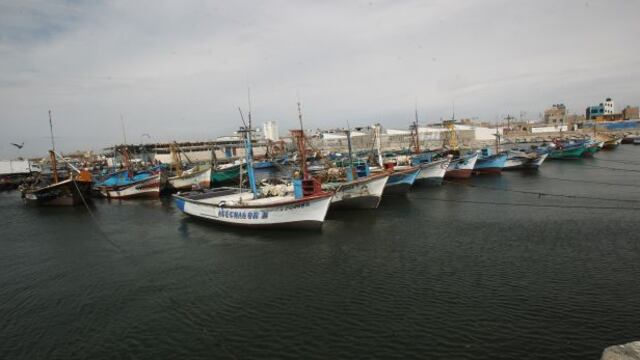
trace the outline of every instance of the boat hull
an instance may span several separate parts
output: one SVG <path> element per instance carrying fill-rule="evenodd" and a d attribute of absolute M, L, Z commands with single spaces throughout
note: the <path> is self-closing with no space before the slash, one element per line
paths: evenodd
<path fill-rule="evenodd" d="M 479 154 L 475 153 L 470 155 L 465 156 L 459 159 L 452 160 L 447 169 L 445 174 L 445 178 L 470 178 Z"/>
<path fill-rule="evenodd" d="M 384 189 L 384 195 L 391 195 L 406 194 L 414 183 L 420 171 L 420 167 L 416 166 L 406 170 L 402 170 L 392 173 L 389 177 Z"/>
<path fill-rule="evenodd" d="M 531 158 L 519 157 L 507 159 L 504 168 L 503 166 L 503 171 L 517 170 L 526 169 L 538 169 L 546 159 L 548 156 L 547 152 L 542 154 L 540 154 L 535 158 Z"/>
<path fill-rule="evenodd" d="M 107 198 L 114 199 L 125 199 L 148 198 L 157 198 L 160 196 L 161 184 L 161 175 L 157 174 L 149 178 L 131 184 L 109 188 L 107 187 L 99 189 L 102 195 Z"/>
<path fill-rule="evenodd" d="M 448 157 L 447 159 L 437 161 L 429 163 L 420 164 L 421 170 L 416 179 L 416 184 L 423 186 L 437 186 L 442 185 L 443 180 L 448 168 L 451 161 Z"/>
<path fill-rule="evenodd" d="M 332 195 L 328 194 L 287 201 L 270 205 L 256 206 L 228 206 L 218 203 L 209 203 L 202 201 L 192 200 L 178 194 L 174 196 L 176 206 L 184 213 L 193 217 L 215 223 L 238 227 L 253 228 L 298 229 L 319 229 L 322 225 L 331 202 Z"/>
<path fill-rule="evenodd" d="M 583 146 L 570 149 L 559 149 L 551 150 L 548 157 L 550 159 L 577 159 L 581 157 L 587 149 Z"/>
<path fill-rule="evenodd" d="M 221 186 L 226 184 L 237 183 L 239 180 L 241 166 L 239 165 L 226 169 L 216 169 L 211 172 L 211 176 L 210 185 L 215 187 L 216 186 Z"/>
<path fill-rule="evenodd" d="M 508 155 L 504 154 L 493 155 L 493 156 L 478 158 L 474 166 L 473 173 L 477 175 L 492 174 L 500 174 L 507 160 L 507 156 Z"/>
<path fill-rule="evenodd" d="M 50 186 L 35 190 L 23 190 L 22 195 L 26 203 L 41 206 L 73 206 L 81 204 L 90 199 L 91 186 L 92 182 L 74 181 L 69 179 Z"/>
<path fill-rule="evenodd" d="M 181 176 L 172 177 L 168 178 L 169 189 L 173 191 L 181 191 L 190 190 L 194 188 L 209 188 L 211 184 L 211 168 L 199 171 L 194 173 Z"/>
<path fill-rule="evenodd" d="M 382 174 L 380 175 L 374 175 L 367 178 L 359 179 L 349 183 L 342 184 L 335 188 L 334 195 L 331 201 L 330 209 L 374 209 L 378 207 L 387 182 L 390 175 Z"/>

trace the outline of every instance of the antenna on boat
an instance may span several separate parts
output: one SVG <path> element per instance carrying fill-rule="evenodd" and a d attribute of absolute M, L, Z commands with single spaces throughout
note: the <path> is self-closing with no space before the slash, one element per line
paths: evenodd
<path fill-rule="evenodd" d="M 351 137 L 351 133 L 349 121 L 347 119 L 347 130 L 346 132 L 348 144 L 349 160 L 349 164 L 350 168 L 353 167 L 352 147 Z"/>

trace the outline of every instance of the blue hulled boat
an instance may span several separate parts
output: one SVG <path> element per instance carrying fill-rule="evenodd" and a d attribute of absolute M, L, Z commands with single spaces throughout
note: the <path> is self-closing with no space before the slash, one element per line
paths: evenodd
<path fill-rule="evenodd" d="M 506 163 L 508 156 L 507 154 L 503 152 L 495 154 L 492 154 L 491 149 L 487 148 L 483 148 L 480 153 L 473 169 L 473 173 L 477 175 L 482 174 L 500 174 Z"/>
<path fill-rule="evenodd" d="M 420 166 L 399 166 L 394 169 L 387 182 L 384 189 L 384 195 L 393 194 L 403 194 L 407 193 L 416 180 L 421 170 Z"/>

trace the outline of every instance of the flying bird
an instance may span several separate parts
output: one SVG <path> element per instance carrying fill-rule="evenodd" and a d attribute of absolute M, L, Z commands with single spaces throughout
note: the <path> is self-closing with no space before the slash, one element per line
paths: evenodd
<path fill-rule="evenodd" d="M 24 145 L 24 142 L 20 143 L 22 144 L 11 143 L 11 145 L 12 145 L 18 148 L 18 149 L 22 149 Z"/>

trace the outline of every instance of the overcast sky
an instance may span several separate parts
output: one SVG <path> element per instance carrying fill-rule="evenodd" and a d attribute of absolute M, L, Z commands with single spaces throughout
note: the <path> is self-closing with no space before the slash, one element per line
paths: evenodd
<path fill-rule="evenodd" d="M 474 117 L 495 122 L 507 113 L 518 116 L 522 110 L 532 119 L 553 103 L 564 102 L 571 111 L 582 113 L 587 105 L 601 103 L 606 95 L 614 98 L 617 107 L 640 104 L 640 1 L 507 0 L 377 1 L 89 1 L 85 2 L 1 0 L 0 11 L 0 158 L 40 154 L 50 147 L 47 110 L 52 109 L 57 146 L 61 151 L 101 147 L 122 141 L 120 114 L 124 119 L 128 142 L 182 140 L 206 140 L 230 133 L 240 125 L 237 106 L 247 107 L 247 85 L 251 87 L 254 121 L 277 120 L 282 134 L 297 124 L 296 101 L 300 96 L 306 127 L 352 126 L 380 122 L 388 127 L 406 128 L 413 117 L 416 100 L 422 123 L 448 118 L 454 101 L 457 117 Z M 20 154 L 9 142 L 26 143 Z"/>

